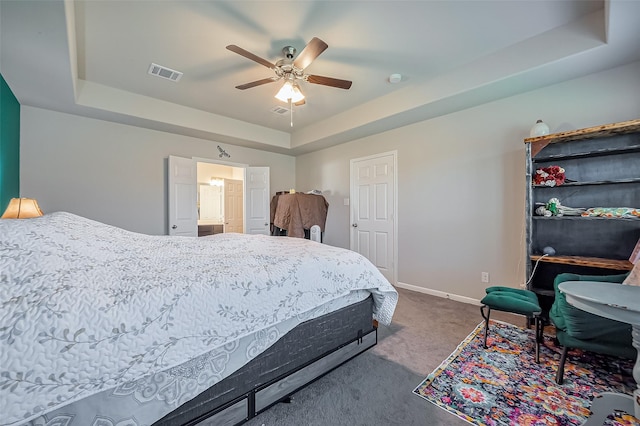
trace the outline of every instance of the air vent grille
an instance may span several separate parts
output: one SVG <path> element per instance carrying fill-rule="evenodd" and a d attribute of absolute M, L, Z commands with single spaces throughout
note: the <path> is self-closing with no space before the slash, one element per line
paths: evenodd
<path fill-rule="evenodd" d="M 148 73 L 155 76 L 177 82 L 180 80 L 184 73 L 153 63 L 149 67 Z"/>
<path fill-rule="evenodd" d="M 279 115 L 283 115 L 289 112 L 289 109 L 284 108 L 279 106 L 275 106 L 271 111 L 274 113 Z"/>

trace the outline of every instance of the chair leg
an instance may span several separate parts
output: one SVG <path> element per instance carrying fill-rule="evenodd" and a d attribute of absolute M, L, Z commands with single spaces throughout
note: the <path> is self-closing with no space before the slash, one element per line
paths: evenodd
<path fill-rule="evenodd" d="M 540 318 L 537 314 L 534 318 L 535 326 L 535 345 L 536 343 L 535 352 L 535 361 L 538 365 L 540 362 L 540 343 L 542 335 L 541 330 L 541 323 Z"/>
<path fill-rule="evenodd" d="M 568 351 L 569 347 L 565 346 L 564 345 L 560 360 L 556 376 L 556 383 L 560 385 L 562 385 L 563 381 L 564 367 L 565 364 Z"/>
<path fill-rule="evenodd" d="M 481 314 L 485 321 L 484 339 L 483 344 L 483 346 L 486 350 L 487 346 L 487 338 L 489 327 L 489 320 L 491 309 L 490 307 L 486 305 L 482 305 L 480 308 Z M 485 314 L 484 310 L 485 306 L 487 309 L 487 313 Z"/>
<path fill-rule="evenodd" d="M 543 318 L 540 318 L 539 336 L 538 337 L 540 343 L 543 343 L 544 341 L 544 328 L 545 322 Z"/>

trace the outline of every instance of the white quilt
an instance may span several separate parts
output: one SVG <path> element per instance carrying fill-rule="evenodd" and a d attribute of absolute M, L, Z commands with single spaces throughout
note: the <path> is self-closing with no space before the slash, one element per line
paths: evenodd
<path fill-rule="evenodd" d="M 237 234 L 223 234 L 202 238 L 151 236 L 134 233 L 67 213 L 59 212 L 28 220 L 0 220 L 0 425 L 18 425 L 72 402 L 107 389 L 122 387 L 226 345 L 240 338 L 296 317 L 301 318 L 318 306 L 364 289 L 373 293 L 377 320 L 389 325 L 397 300 L 396 291 L 370 262 L 355 252 L 301 239 Z M 259 353 L 247 354 L 247 361 Z"/>

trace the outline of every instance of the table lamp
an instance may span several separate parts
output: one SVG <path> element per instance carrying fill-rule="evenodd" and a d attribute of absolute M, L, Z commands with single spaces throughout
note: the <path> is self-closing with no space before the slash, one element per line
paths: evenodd
<path fill-rule="evenodd" d="M 21 219 L 38 217 L 43 215 L 43 213 L 39 207 L 37 202 L 35 199 L 27 198 L 12 198 L 7 208 L 1 218 L 4 219 Z"/>

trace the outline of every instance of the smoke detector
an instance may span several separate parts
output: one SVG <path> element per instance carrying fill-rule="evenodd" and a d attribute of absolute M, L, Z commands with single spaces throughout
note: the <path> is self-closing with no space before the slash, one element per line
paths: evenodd
<path fill-rule="evenodd" d="M 401 82 L 402 80 L 402 75 L 398 73 L 395 73 L 390 75 L 388 80 L 391 84 L 395 84 Z"/>

